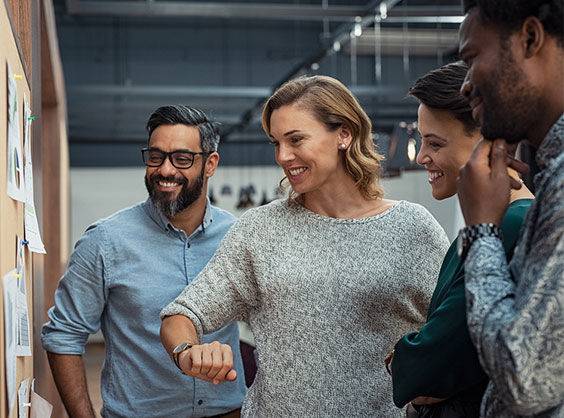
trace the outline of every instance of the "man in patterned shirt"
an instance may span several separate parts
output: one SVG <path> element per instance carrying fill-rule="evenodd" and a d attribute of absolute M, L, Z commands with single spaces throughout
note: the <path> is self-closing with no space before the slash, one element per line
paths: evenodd
<path fill-rule="evenodd" d="M 458 190 L 466 225 L 459 237 L 466 260 L 466 291 L 469 330 L 483 366 L 491 381 L 482 402 L 481 415 L 487 417 L 512 417 L 521 416 L 564 417 L 564 238 L 564 21 L 562 0 L 463 0 L 464 10 L 467 15 L 460 29 L 460 55 L 470 68 L 462 91 L 471 101 L 474 117 L 479 120 L 485 140 L 478 145 L 471 159 L 461 171 Z M 511 263 L 507 263 L 497 228 L 507 207 L 511 188 L 520 188 L 519 182 L 507 176 L 507 165 L 523 172 L 523 165 L 507 156 L 506 144 L 514 144 L 526 140 L 537 149 L 536 159 L 541 172 L 535 177 L 536 201 L 530 210 Z"/>

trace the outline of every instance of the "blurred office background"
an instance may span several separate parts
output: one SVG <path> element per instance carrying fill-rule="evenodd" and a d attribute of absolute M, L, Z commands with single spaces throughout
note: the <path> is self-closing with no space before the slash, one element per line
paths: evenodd
<path fill-rule="evenodd" d="M 322 74 L 336 77 L 352 89 L 373 121 L 376 143 L 386 158 L 384 186 L 389 197 L 417 202 L 429 208 L 452 239 L 461 223 L 456 198 L 438 204 L 431 196 L 426 174 L 414 161 L 419 145 L 416 124 L 417 102 L 405 95 L 411 84 L 429 70 L 456 59 L 458 25 L 462 19 L 459 0 L 380 0 L 221 1 L 135 1 L 55 0 L 60 49 L 66 82 L 68 110 L 71 196 L 71 242 L 75 242 L 91 222 L 146 198 L 140 152 L 147 140 L 145 124 L 150 113 L 159 105 L 179 103 L 201 108 L 222 125 L 221 166 L 211 182 L 210 198 L 219 206 L 236 214 L 279 197 L 277 187 L 282 175 L 273 158 L 273 150 L 260 126 L 261 103 L 282 82 L 302 74 Z M 102 356 L 99 336 L 93 338 L 90 374 L 96 376 L 96 359 Z"/>

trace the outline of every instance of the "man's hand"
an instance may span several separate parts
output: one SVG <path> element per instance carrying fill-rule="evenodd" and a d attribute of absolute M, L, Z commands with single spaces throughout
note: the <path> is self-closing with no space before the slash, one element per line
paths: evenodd
<path fill-rule="evenodd" d="M 233 369 L 233 354 L 230 346 L 215 341 L 209 344 L 195 345 L 180 354 L 178 358 L 179 364 L 183 372 L 187 375 L 217 384 L 227 381 L 234 381 L 237 377 L 236 370 Z"/>
<path fill-rule="evenodd" d="M 509 156 L 507 153 L 505 140 L 499 140 L 492 141 L 482 140 L 475 148 L 469 161 L 461 168 L 458 180 L 458 194 L 462 211 L 467 226 L 483 223 L 492 223 L 499 226 L 509 203 L 511 188 L 520 190 L 522 183 L 508 175 L 508 167 L 511 167 L 520 173 L 526 173 L 529 168 L 526 164 Z"/>

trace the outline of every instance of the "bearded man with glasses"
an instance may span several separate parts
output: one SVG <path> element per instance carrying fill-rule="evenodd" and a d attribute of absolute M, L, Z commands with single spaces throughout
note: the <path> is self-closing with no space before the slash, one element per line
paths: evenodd
<path fill-rule="evenodd" d="M 208 180 L 214 174 L 219 162 L 218 146 L 219 134 L 216 126 L 201 110 L 179 105 L 159 107 L 149 118 L 147 128 L 149 135 L 148 146 L 141 151 L 146 168 L 145 182 L 150 197 L 146 201 L 121 211 L 90 226 L 77 244 L 55 294 L 55 304 L 49 311 L 49 322 L 43 326 L 42 343 L 47 352 L 55 382 L 70 417 L 95 417 L 88 393 L 82 356 L 87 337 L 101 329 L 106 342 L 106 357 L 102 374 L 102 417 L 200 417 L 209 416 L 238 417 L 245 390 L 237 324 L 233 323 L 206 337 L 209 342 L 220 341 L 234 348 L 230 354 L 237 376 L 234 381 L 219 385 L 185 376 L 170 360 L 159 339 L 160 310 L 177 297 L 207 263 L 235 219 L 232 215 L 210 205 L 207 195 Z"/>

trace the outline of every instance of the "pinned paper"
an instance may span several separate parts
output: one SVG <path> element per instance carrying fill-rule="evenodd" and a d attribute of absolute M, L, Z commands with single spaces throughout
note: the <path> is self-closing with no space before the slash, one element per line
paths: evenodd
<path fill-rule="evenodd" d="M 7 191 L 8 195 L 15 200 L 25 202 L 25 186 L 24 182 L 22 153 L 20 141 L 19 116 L 18 107 L 17 86 L 14 80 L 8 76 L 8 140 Z M 12 73 L 11 72 L 8 64 L 8 74 Z"/>
<path fill-rule="evenodd" d="M 28 418 L 31 405 L 30 398 L 30 377 L 21 382 L 18 391 L 18 418 Z"/>
<path fill-rule="evenodd" d="M 31 147 L 31 120 L 31 112 L 27 97 L 24 97 L 24 120 L 26 121 L 24 125 L 24 142 L 25 164 L 24 168 L 25 186 L 25 197 L 24 220 L 26 240 L 30 251 L 38 253 L 46 253 L 42 240 L 38 223 L 34 202 L 34 190 L 33 169 Z"/>
<path fill-rule="evenodd" d="M 16 399 L 16 350 L 15 350 L 17 338 L 17 320 L 16 318 L 18 285 L 17 280 L 14 274 L 17 270 L 13 270 L 4 275 L 3 282 L 4 312 L 4 327 L 6 383 L 8 407 L 8 417 Z"/>
<path fill-rule="evenodd" d="M 25 254 L 23 245 L 21 240 L 17 236 L 17 247 L 16 252 L 17 256 L 15 277 L 18 279 L 16 309 L 17 324 L 16 341 L 16 356 L 31 356 L 31 339 L 30 341 L 31 332 L 29 323 L 29 313 L 27 301 L 27 294 L 25 272 Z"/>
<path fill-rule="evenodd" d="M 33 380 L 31 387 L 31 409 L 30 418 L 50 418 L 53 408 L 51 404 L 46 400 L 37 394 L 34 389 L 34 384 L 35 380 Z"/>

